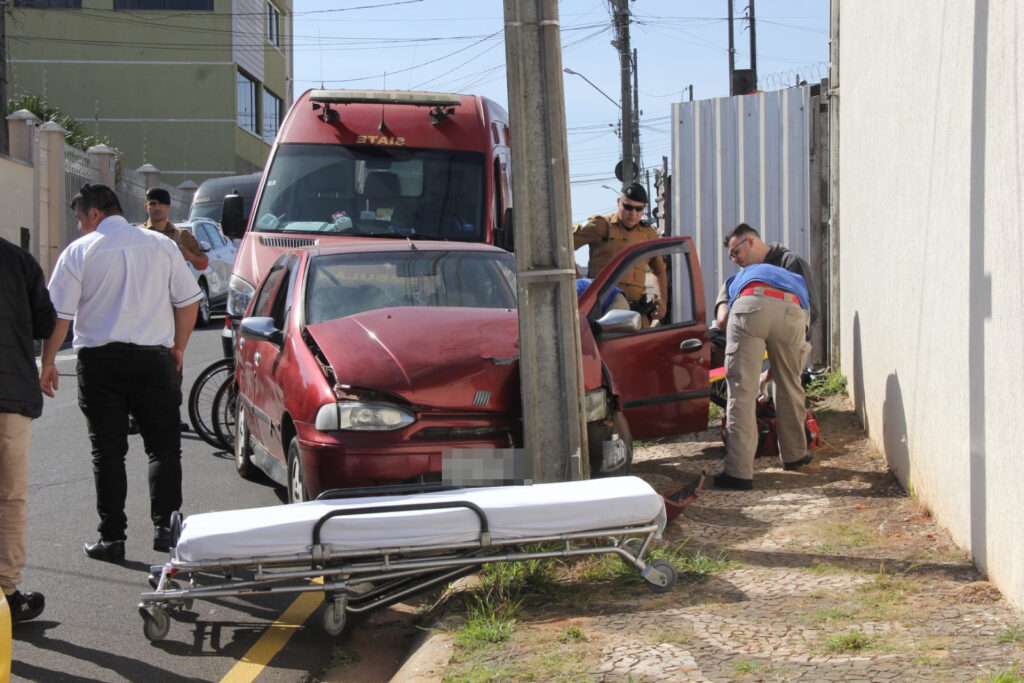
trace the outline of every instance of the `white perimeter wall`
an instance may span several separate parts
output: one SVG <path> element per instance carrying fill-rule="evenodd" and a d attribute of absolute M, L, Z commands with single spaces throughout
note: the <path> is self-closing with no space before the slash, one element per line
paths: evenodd
<path fill-rule="evenodd" d="M 850 380 L 854 400 L 872 439 L 882 449 L 901 481 L 932 509 L 937 519 L 1014 604 L 1024 608 L 1024 242 L 1024 2 L 1013 0 L 855 0 L 840 3 L 840 298 L 842 371 Z"/>

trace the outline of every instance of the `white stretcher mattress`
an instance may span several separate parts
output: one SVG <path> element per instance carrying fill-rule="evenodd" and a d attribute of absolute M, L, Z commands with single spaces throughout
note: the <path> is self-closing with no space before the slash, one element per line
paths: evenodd
<path fill-rule="evenodd" d="M 666 523 L 664 500 L 644 480 L 630 476 L 560 483 L 451 490 L 407 495 L 326 500 L 289 505 L 195 514 L 185 518 L 173 557 L 180 562 L 196 562 L 311 553 L 313 527 L 322 516 L 332 510 L 447 501 L 471 501 L 486 512 L 492 540 L 528 539 L 561 534 L 657 523 L 659 536 Z M 333 553 L 403 547 L 426 548 L 478 540 L 480 526 L 476 514 L 465 508 L 369 514 L 331 518 L 321 528 L 321 543 L 330 545 Z"/>

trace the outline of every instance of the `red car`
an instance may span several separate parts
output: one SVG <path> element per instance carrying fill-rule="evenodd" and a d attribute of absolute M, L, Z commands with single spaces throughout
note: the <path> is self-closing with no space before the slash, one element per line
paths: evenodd
<path fill-rule="evenodd" d="M 279 256 L 256 291 L 236 342 L 237 414 L 236 466 L 241 476 L 251 476 L 257 467 L 286 488 L 289 502 L 307 500 L 328 489 L 439 480 L 443 453 L 458 449 L 505 449 L 522 447 L 518 333 L 514 256 L 496 247 L 470 243 L 355 240 L 346 245 L 295 251 Z M 699 266 L 689 237 L 642 242 L 621 253 L 580 296 L 579 303 L 591 468 L 594 475 L 627 474 L 632 456 L 632 440 L 699 431 L 707 427 L 709 350 Z M 637 312 L 601 309 L 615 293 L 615 283 L 634 262 L 656 255 L 666 258 L 670 269 L 670 314 L 661 325 L 641 330 Z"/>

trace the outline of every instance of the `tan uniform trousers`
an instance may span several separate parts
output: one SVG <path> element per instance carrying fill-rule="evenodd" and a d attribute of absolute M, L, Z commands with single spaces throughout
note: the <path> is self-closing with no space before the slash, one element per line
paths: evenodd
<path fill-rule="evenodd" d="M 724 471 L 733 477 L 751 481 L 758 439 L 756 420 L 756 402 L 764 353 L 767 348 L 775 388 L 776 424 L 780 455 L 784 462 L 795 462 L 806 455 L 805 416 L 805 396 L 800 376 L 810 350 L 806 337 L 810 314 L 797 304 L 757 294 L 738 296 L 729 312 L 725 357 L 728 398 L 726 410 L 726 434 L 727 448 Z"/>
<path fill-rule="evenodd" d="M 29 483 L 29 455 L 31 444 L 32 420 L 22 415 L 13 413 L 0 413 L 0 589 L 8 595 L 14 592 L 21 580 L 21 571 L 26 561 L 25 538 L 27 523 L 27 498 Z"/>

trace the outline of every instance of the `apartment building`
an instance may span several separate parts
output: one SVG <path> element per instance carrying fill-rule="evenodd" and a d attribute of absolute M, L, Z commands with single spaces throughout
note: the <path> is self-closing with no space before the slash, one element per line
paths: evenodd
<path fill-rule="evenodd" d="M 7 23 L 9 96 L 27 93 L 45 96 L 49 103 L 86 124 L 88 131 L 108 139 L 118 149 L 121 166 L 134 169 L 148 163 L 159 168 L 165 183 L 177 186 L 184 182 L 262 170 L 280 122 L 292 99 L 292 0 L 15 0 Z"/>

